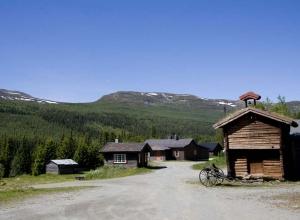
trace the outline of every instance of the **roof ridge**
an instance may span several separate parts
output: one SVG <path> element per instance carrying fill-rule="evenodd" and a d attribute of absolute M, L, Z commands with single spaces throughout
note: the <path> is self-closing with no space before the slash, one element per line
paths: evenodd
<path fill-rule="evenodd" d="M 227 124 L 236 119 L 248 113 L 249 112 L 253 112 L 269 118 L 274 120 L 279 121 L 283 123 L 288 124 L 292 126 L 297 127 L 298 125 L 298 123 L 294 121 L 295 120 L 291 118 L 280 114 L 252 107 L 247 107 L 234 112 L 231 114 L 222 119 L 213 125 L 214 128 L 216 129 L 222 127 Z"/>

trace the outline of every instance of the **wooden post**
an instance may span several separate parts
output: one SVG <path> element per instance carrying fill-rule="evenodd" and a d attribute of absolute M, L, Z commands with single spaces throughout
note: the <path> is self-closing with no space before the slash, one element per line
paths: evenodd
<path fill-rule="evenodd" d="M 227 168 L 227 175 L 228 177 L 232 177 L 231 167 L 230 166 L 230 162 L 229 157 L 230 159 L 228 141 L 228 136 L 227 132 L 223 129 L 224 139 L 224 144 L 225 156 Z"/>

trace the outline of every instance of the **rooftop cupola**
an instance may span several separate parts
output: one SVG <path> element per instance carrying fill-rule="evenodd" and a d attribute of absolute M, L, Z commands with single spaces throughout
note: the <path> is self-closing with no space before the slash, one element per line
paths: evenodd
<path fill-rule="evenodd" d="M 241 101 L 244 101 L 245 103 L 245 107 L 248 107 L 248 104 L 250 104 L 252 99 L 253 101 L 253 105 L 256 106 L 256 101 L 261 99 L 261 96 L 253 92 L 248 92 L 244 94 L 239 97 Z"/>

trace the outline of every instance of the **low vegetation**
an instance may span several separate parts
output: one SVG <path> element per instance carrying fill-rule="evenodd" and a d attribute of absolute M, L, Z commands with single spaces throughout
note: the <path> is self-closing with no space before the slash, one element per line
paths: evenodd
<path fill-rule="evenodd" d="M 208 161 L 204 163 L 198 163 L 193 165 L 192 168 L 196 170 L 200 170 L 204 168 L 213 164 L 214 164 L 218 167 L 222 168 L 226 166 L 226 162 L 225 157 L 224 155 L 220 156 L 217 156 L 213 157 Z"/>
<path fill-rule="evenodd" d="M 1 180 L 0 181 L 0 191 L 16 188 L 27 187 L 38 184 L 52 183 L 61 182 L 71 181 L 75 180 L 75 178 L 76 174 L 64 175 L 47 174 L 43 174 L 38 176 L 28 175 L 23 175 L 15 177 L 9 178 L 5 178 Z"/>
<path fill-rule="evenodd" d="M 48 174 L 43 174 L 38 176 L 30 175 L 23 175 L 16 177 L 7 178 L 3 178 L 0 182 L 0 203 L 4 203 L 13 200 L 18 200 L 37 195 L 49 193 L 64 192 L 72 191 L 81 189 L 84 187 L 71 187 L 53 188 L 49 188 L 39 189 L 33 188 L 34 185 L 41 184 L 62 182 L 69 181 L 74 181 L 76 176 L 79 174 L 62 175 Z M 152 170 L 148 168 L 126 168 L 118 166 L 105 166 L 94 170 L 90 171 L 83 174 L 86 180 L 99 179 L 104 179 L 122 177 L 134 175 L 148 173 Z"/>
<path fill-rule="evenodd" d="M 127 168 L 119 166 L 106 166 L 90 171 L 85 174 L 85 179 L 89 180 L 94 179 L 102 179 L 115 178 L 129 176 L 134 175 L 147 173 L 151 172 L 151 169 L 147 168 Z"/>
<path fill-rule="evenodd" d="M 30 187 L 22 187 L 18 188 L 14 188 L 5 190 L 0 190 L 0 204 L 6 203 L 12 201 L 19 200 L 38 195 L 44 194 L 55 193 L 64 192 L 68 192 L 82 189 L 88 187 L 66 187 L 52 188 L 48 188 L 38 189 Z"/>

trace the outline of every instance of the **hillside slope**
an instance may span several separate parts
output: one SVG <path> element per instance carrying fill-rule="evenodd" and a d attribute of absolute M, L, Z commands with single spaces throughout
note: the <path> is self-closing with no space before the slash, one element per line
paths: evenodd
<path fill-rule="evenodd" d="M 0 133 L 35 134 L 49 133 L 58 137 L 63 132 L 71 132 L 87 133 L 97 136 L 101 130 L 117 130 L 117 133 L 128 133 L 132 136 L 151 137 L 166 137 L 172 133 L 176 133 L 182 136 L 190 136 L 194 137 L 201 134 L 208 135 L 215 134 L 211 126 L 214 122 L 224 115 L 224 106 L 230 111 L 236 108 L 237 103 L 225 100 L 209 100 L 203 99 L 190 95 L 181 95 L 166 93 L 149 93 L 127 92 L 119 92 L 104 96 L 96 102 L 79 104 L 58 103 L 53 101 L 45 102 L 26 94 L 17 91 L 1 90 L 0 103 Z"/>
<path fill-rule="evenodd" d="M 183 137 L 196 137 L 202 135 L 214 135 L 215 131 L 212 128 L 212 124 L 225 115 L 225 113 L 230 112 L 242 107 L 243 103 L 237 101 L 221 99 L 210 99 L 200 98 L 192 95 L 150 92 L 118 92 L 103 96 L 101 99 L 91 103 L 63 103 L 35 98 L 27 94 L 18 91 L 0 90 L 0 134 L 9 133 L 39 135 L 49 135 L 58 137 L 65 132 L 73 132 L 79 134 L 86 134 L 96 138 L 105 132 L 113 132 L 124 139 L 133 139 L 137 137 L 138 141 L 149 137 L 168 137 L 171 133 L 175 133 Z M 293 102 L 289 105 L 294 109 L 298 109 L 300 102 Z"/>

